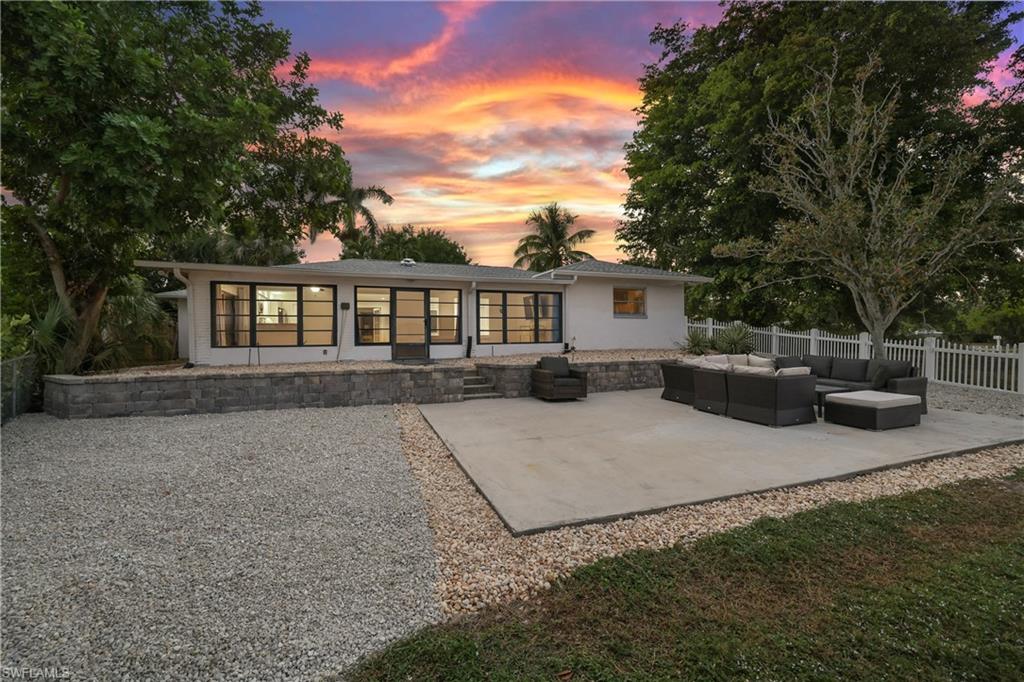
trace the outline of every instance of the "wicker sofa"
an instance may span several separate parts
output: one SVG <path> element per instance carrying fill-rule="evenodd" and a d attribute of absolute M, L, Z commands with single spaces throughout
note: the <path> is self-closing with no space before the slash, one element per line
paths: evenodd
<path fill-rule="evenodd" d="M 775 360 L 779 367 L 792 367 L 801 366 L 810 367 L 819 385 L 833 386 L 855 390 L 870 390 L 919 396 L 921 400 L 921 414 L 927 414 L 927 378 L 918 375 L 918 369 L 907 361 L 874 359 L 869 360 L 838 358 L 828 356 L 804 355 L 780 357 Z"/>
<path fill-rule="evenodd" d="M 690 405 L 694 404 L 694 367 L 677 363 L 667 363 L 661 363 L 664 388 L 661 397 L 663 399 Z"/>
<path fill-rule="evenodd" d="M 541 357 L 531 374 L 531 395 L 546 400 L 572 400 L 578 398 L 587 398 L 587 371 L 572 369 L 566 357 Z"/>

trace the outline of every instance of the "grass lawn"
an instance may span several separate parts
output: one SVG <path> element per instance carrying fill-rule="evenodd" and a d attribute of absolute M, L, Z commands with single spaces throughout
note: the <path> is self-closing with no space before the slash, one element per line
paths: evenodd
<path fill-rule="evenodd" d="M 1024 680 L 1024 475 L 1020 472 L 1007 480 L 970 482 L 861 504 L 838 504 L 779 520 L 769 519 L 683 547 L 630 554 L 581 569 L 535 600 L 486 611 L 455 623 L 426 629 L 363 664 L 352 676 L 358 680 L 448 680 L 797 679 Z"/>

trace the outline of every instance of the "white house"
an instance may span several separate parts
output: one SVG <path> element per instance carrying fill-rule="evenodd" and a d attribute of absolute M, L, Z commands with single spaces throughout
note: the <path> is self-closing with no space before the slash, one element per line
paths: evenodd
<path fill-rule="evenodd" d="M 709 282 L 705 277 L 590 259 L 543 273 L 500 267 L 349 259 L 336 261 L 265 267 L 149 261 L 137 261 L 136 266 L 162 270 L 185 284 L 185 299 L 179 306 L 180 355 L 199 365 L 259 364 L 347 360 L 416 360 L 542 352 L 556 353 L 573 344 L 579 350 L 619 348 L 667 348 L 684 337 L 685 285 Z"/>

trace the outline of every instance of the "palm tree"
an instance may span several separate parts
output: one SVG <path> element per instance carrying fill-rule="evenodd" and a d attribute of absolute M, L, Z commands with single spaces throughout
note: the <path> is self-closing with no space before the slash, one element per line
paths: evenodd
<path fill-rule="evenodd" d="M 343 195 L 326 203 L 340 207 L 341 222 L 343 229 L 341 235 L 342 242 L 353 238 L 359 233 L 356 219 L 361 218 L 367 235 L 376 238 L 379 232 L 379 225 L 375 217 L 366 204 L 369 200 L 374 199 L 386 205 L 391 205 L 395 199 L 381 187 L 374 185 L 366 187 L 354 187 L 350 184 Z M 310 244 L 314 243 L 320 230 L 311 227 L 309 231 Z"/>
<path fill-rule="evenodd" d="M 517 258 L 514 266 L 541 272 L 579 261 L 593 258 L 589 253 L 576 249 L 596 234 L 594 229 L 580 229 L 570 235 L 570 230 L 578 217 L 554 202 L 538 210 L 532 211 L 525 223 L 534 226 L 535 232 L 521 238 L 514 254 Z"/>

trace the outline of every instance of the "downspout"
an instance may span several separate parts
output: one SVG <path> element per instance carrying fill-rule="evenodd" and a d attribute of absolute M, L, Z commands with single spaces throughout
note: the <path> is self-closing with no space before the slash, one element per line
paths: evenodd
<path fill-rule="evenodd" d="M 479 335 L 479 330 L 477 329 L 479 304 L 474 307 L 473 296 L 477 289 L 477 281 L 473 280 L 470 284 L 469 294 L 465 309 L 462 311 L 464 320 L 466 321 L 465 327 L 467 328 L 467 340 L 466 355 L 467 359 L 471 358 L 473 353 L 473 341 L 474 335 Z M 473 329 L 470 331 L 468 322 L 471 318 L 473 322 Z"/>
<path fill-rule="evenodd" d="M 196 343 L 197 333 L 195 322 L 195 312 L 193 290 L 192 282 L 181 272 L 180 268 L 176 267 L 173 270 L 173 274 L 176 279 L 185 285 L 186 289 L 186 298 L 189 314 L 189 355 L 188 362 L 196 365 L 197 357 Z"/>
<path fill-rule="evenodd" d="M 569 310 L 570 306 L 568 300 L 570 291 L 569 287 L 577 282 L 578 276 L 574 275 L 570 282 L 565 283 L 565 293 L 563 297 L 563 307 L 562 314 L 563 332 L 562 336 L 563 350 L 568 347 L 575 348 L 575 336 L 569 336 L 570 341 L 566 343 L 567 333 L 570 327 Z"/>

